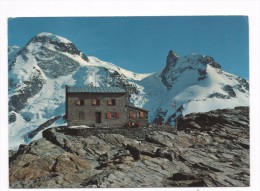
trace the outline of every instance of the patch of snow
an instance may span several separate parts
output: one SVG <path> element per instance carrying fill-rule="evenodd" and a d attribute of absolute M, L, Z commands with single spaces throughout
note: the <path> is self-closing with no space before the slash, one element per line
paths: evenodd
<path fill-rule="evenodd" d="M 144 90 L 144 87 L 133 82 L 128 82 L 131 84 L 135 85 L 137 88 L 138 93 L 136 94 L 132 94 L 131 97 L 131 103 L 136 106 L 142 108 L 145 104 L 145 103 L 149 101 L 146 97 L 146 94 Z"/>
<path fill-rule="evenodd" d="M 62 53 L 65 55 L 81 64 L 83 66 L 90 66 L 103 67 L 108 69 L 109 70 L 117 71 L 119 74 L 123 74 L 125 76 L 130 80 L 133 80 L 140 81 L 154 74 L 155 73 L 140 74 L 129 71 L 119 67 L 111 63 L 103 61 L 97 58 L 92 56 L 88 56 L 89 62 L 85 61 L 80 55 L 72 55 L 68 53 Z"/>
<path fill-rule="evenodd" d="M 78 126 L 68 126 L 68 128 L 75 129 L 84 129 L 93 128 L 95 127 L 91 127 L 84 125 L 80 125 Z"/>
<path fill-rule="evenodd" d="M 53 41 L 55 41 L 61 43 L 73 43 L 67 39 L 57 35 L 52 34 L 52 33 L 47 32 L 43 32 L 41 33 L 40 33 L 36 36 L 41 37 L 47 37 Z"/>

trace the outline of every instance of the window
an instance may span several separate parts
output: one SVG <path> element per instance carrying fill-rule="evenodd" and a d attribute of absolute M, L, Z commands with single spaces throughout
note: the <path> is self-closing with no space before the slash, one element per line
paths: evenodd
<path fill-rule="evenodd" d="M 101 112 L 95 112 L 95 122 L 97 123 L 101 123 L 102 121 L 102 117 Z"/>
<path fill-rule="evenodd" d="M 84 120 L 85 118 L 84 119 L 85 113 L 86 112 L 79 112 L 79 118 L 80 120 Z"/>
<path fill-rule="evenodd" d="M 120 113 L 118 112 L 107 112 L 106 114 L 106 118 L 109 119 L 119 119 L 120 117 Z"/>
<path fill-rule="evenodd" d="M 75 100 L 75 104 L 76 106 L 80 106 L 84 105 L 84 100 L 78 98 Z"/>
<path fill-rule="evenodd" d="M 111 112 L 111 117 L 112 119 L 116 119 L 116 112 Z"/>
<path fill-rule="evenodd" d="M 139 118 L 140 116 L 138 111 L 136 111 L 135 114 L 136 118 Z"/>
<path fill-rule="evenodd" d="M 106 113 L 106 118 L 109 119 L 111 119 L 111 113 L 109 112 Z"/>
<path fill-rule="evenodd" d="M 120 113 L 118 112 L 116 112 L 116 118 L 119 119 L 120 117 Z"/>
<path fill-rule="evenodd" d="M 111 100 L 107 100 L 107 105 L 110 106 L 115 106 L 116 104 L 116 100 L 114 99 L 109 99 Z"/>
<path fill-rule="evenodd" d="M 135 113 L 132 111 L 129 112 L 129 117 L 130 119 L 134 119 L 135 117 Z"/>
<path fill-rule="evenodd" d="M 139 118 L 144 118 L 144 112 L 139 112 Z"/>
<path fill-rule="evenodd" d="M 100 100 L 96 99 L 92 99 L 91 103 L 93 107 L 94 106 L 100 106 Z"/>

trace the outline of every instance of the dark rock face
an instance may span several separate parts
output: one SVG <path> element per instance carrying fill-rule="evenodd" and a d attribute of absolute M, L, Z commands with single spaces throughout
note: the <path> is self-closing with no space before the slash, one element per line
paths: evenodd
<path fill-rule="evenodd" d="M 198 69 L 199 76 L 198 79 L 200 81 L 205 79 L 207 74 L 206 69 L 202 70 L 203 69 Z"/>
<path fill-rule="evenodd" d="M 161 74 L 162 81 L 165 86 L 169 89 L 171 89 L 171 81 L 170 83 L 168 78 L 167 80 L 167 76 L 166 74 L 175 66 L 177 61 L 178 61 L 179 57 L 173 50 L 170 50 L 167 57 L 166 62 L 166 67 L 164 69 Z M 173 81 L 175 80 L 173 79 L 172 79 Z"/>
<path fill-rule="evenodd" d="M 247 82 L 248 81 L 242 78 L 238 77 L 237 79 L 240 83 L 242 87 L 243 87 L 247 90 L 249 90 L 249 83 Z"/>
<path fill-rule="evenodd" d="M 220 109 L 212 111 L 205 113 L 195 113 L 189 114 L 184 117 L 179 119 L 178 122 L 178 127 L 177 129 L 182 131 L 188 128 L 196 130 L 205 131 L 210 130 L 216 130 L 218 131 L 221 127 L 225 128 L 226 124 L 233 126 L 238 126 L 237 128 L 241 127 L 245 128 L 249 128 L 249 108 L 247 107 L 237 107 L 233 109 Z"/>
<path fill-rule="evenodd" d="M 47 77 L 54 79 L 52 78 L 57 78 L 61 76 L 65 76 L 71 73 L 76 70 L 79 66 L 79 63 L 66 56 L 65 56 L 61 53 L 47 49 L 43 47 L 42 46 L 42 51 L 34 56 L 37 61 L 37 64 L 44 72 Z"/>
<path fill-rule="evenodd" d="M 116 71 L 111 71 L 105 68 L 103 68 L 106 73 L 106 77 L 103 82 L 105 84 L 109 84 L 110 86 L 114 86 L 121 87 L 126 90 L 127 94 L 127 97 L 129 101 L 132 94 L 137 94 L 139 93 L 137 88 L 135 84 L 130 83 L 124 75 L 119 73 Z"/>
<path fill-rule="evenodd" d="M 158 124 L 162 124 L 164 120 L 166 113 L 167 115 L 167 110 L 165 111 L 161 110 L 163 109 L 159 109 L 156 111 L 156 115 L 153 121 L 153 123 Z"/>
<path fill-rule="evenodd" d="M 231 98 L 227 95 L 224 95 L 220 93 L 217 92 L 217 93 L 210 94 L 208 97 L 209 98 L 213 98 L 214 97 L 222 99 L 229 99 Z"/>
<path fill-rule="evenodd" d="M 9 123 L 11 123 L 15 121 L 16 121 L 16 114 L 13 112 L 9 114 L 8 119 Z"/>
<path fill-rule="evenodd" d="M 215 68 L 221 69 L 221 65 L 215 62 L 214 58 L 209 56 L 204 56 L 206 57 L 201 57 L 200 59 L 201 63 L 207 65 L 207 64 Z"/>
<path fill-rule="evenodd" d="M 228 93 L 229 96 L 232 97 L 236 97 L 236 94 L 231 86 L 227 85 L 223 87 L 223 90 Z"/>
<path fill-rule="evenodd" d="M 213 62 L 209 64 L 211 66 L 215 68 L 221 69 L 222 68 L 221 65 L 215 62 Z"/>
<path fill-rule="evenodd" d="M 177 61 L 179 57 L 173 50 L 170 50 L 167 57 L 166 63 L 166 67 L 170 67 L 173 66 L 174 68 L 174 66 Z"/>
<path fill-rule="evenodd" d="M 232 109 L 218 110 L 206 113 L 190 114 L 178 120 L 178 130 L 172 129 L 167 132 L 167 128 L 113 129 L 110 133 L 108 129 L 95 129 L 69 128 L 63 127 L 48 129 L 43 132 L 44 138 L 33 142 L 28 145 L 21 145 L 17 152 L 10 151 L 9 166 L 10 188 L 70 188 L 99 187 L 193 187 L 216 186 L 224 187 L 237 186 L 249 186 L 249 116 L 249 107 L 239 107 Z M 138 139 L 133 138 L 135 134 L 140 135 Z"/>

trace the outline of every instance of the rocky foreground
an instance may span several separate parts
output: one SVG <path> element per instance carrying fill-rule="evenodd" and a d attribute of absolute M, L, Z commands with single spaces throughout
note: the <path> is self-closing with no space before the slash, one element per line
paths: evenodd
<path fill-rule="evenodd" d="M 231 110 L 218 110 L 206 113 L 189 114 L 178 121 L 178 130 L 157 129 L 153 128 L 144 131 L 140 129 L 129 129 L 116 132 L 102 131 L 88 134 L 86 130 L 74 129 L 70 131 L 66 128 L 61 127 L 45 130 L 42 139 L 33 142 L 28 145 L 21 145 L 17 152 L 10 152 L 9 180 L 11 188 L 52 188 L 113 187 L 183 187 L 226 186 L 249 186 L 250 173 L 249 166 L 249 107 L 239 107 Z M 145 134 L 135 139 L 126 135 L 123 131 L 134 131 L 136 135 Z"/>

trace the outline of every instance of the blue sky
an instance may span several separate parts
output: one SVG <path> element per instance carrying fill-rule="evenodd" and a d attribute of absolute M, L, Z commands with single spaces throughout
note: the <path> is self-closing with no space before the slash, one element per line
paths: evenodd
<path fill-rule="evenodd" d="M 142 73 L 156 72 L 164 67 L 168 52 L 172 49 L 180 56 L 184 56 L 193 53 L 197 53 L 212 56 L 226 71 L 248 79 L 249 77 L 249 59 L 248 36 L 248 18 L 243 16 L 191 16 L 181 17 L 174 16 L 172 17 L 81 17 L 67 18 L 63 17 L 57 18 L 13 18 L 8 20 L 8 44 L 13 45 L 24 46 L 32 37 L 41 32 L 49 32 L 66 38 L 73 42 L 79 49 L 87 55 L 95 56 L 102 60 L 111 62 L 124 68 L 135 72 Z"/>

